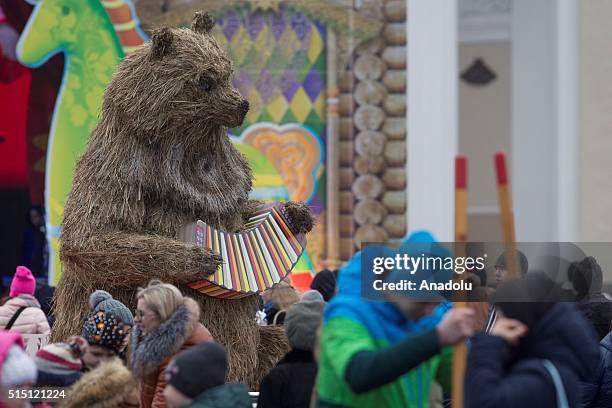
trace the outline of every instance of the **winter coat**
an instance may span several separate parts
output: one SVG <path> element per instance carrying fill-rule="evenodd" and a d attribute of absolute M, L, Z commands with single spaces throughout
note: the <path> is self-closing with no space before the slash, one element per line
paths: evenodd
<path fill-rule="evenodd" d="M 503 338 L 482 333 L 473 337 L 468 358 L 465 387 L 465 408 L 557 407 L 556 389 L 552 378 L 544 363 L 546 359 L 553 364 L 560 375 L 570 408 L 581 406 L 582 381 L 586 380 L 596 368 L 599 357 L 599 352 L 592 328 L 572 303 L 559 303 L 550 308 L 521 341 L 517 349 L 509 350 Z"/>
<path fill-rule="evenodd" d="M 4 328 L 20 307 L 26 307 L 14 323 L 11 330 L 25 334 L 48 334 L 50 331 L 49 323 L 38 301 L 35 297 L 25 294 L 9 299 L 4 305 L 0 306 L 0 328 Z"/>
<path fill-rule="evenodd" d="M 198 395 L 187 408 L 252 408 L 251 402 L 247 387 L 243 384 L 232 384 L 228 383 L 217 387 L 211 388 Z"/>
<path fill-rule="evenodd" d="M 97 367 L 83 375 L 70 389 L 66 391 L 66 399 L 61 403 L 60 408 L 77 408 L 81 407 L 96 408 L 139 408 L 139 396 L 137 383 L 130 372 L 119 359 L 115 359 L 101 364 Z"/>
<path fill-rule="evenodd" d="M 612 407 L 612 333 L 609 333 L 600 343 L 600 350 L 601 354 L 599 366 L 591 378 L 589 382 L 585 384 L 583 391 L 583 407 L 588 408 L 605 408 Z"/>
<path fill-rule="evenodd" d="M 132 336 L 132 354 L 131 369 L 136 378 L 142 381 L 140 393 L 141 407 L 148 408 L 165 408 L 166 404 L 163 392 L 166 385 L 165 378 L 165 370 L 171 359 L 180 352 L 200 343 L 213 340 L 210 333 L 199 321 L 199 305 L 189 298 L 186 306 L 181 306 L 165 321 L 147 335 L 143 335 L 138 325 L 134 326 Z"/>
<path fill-rule="evenodd" d="M 263 378 L 260 386 L 258 402 L 258 408 L 307 408 L 309 405 L 317 373 L 317 364 L 314 359 L 312 352 L 294 349 L 287 353 L 267 375 Z"/>

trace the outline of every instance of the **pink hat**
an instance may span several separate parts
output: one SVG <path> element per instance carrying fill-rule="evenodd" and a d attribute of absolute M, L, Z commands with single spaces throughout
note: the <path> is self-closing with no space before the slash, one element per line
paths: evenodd
<path fill-rule="evenodd" d="M 34 295 L 36 286 L 36 281 L 31 272 L 27 267 L 21 266 L 16 267 L 16 272 L 13 278 L 10 289 L 10 297 L 15 297 L 21 294 L 25 294 Z"/>

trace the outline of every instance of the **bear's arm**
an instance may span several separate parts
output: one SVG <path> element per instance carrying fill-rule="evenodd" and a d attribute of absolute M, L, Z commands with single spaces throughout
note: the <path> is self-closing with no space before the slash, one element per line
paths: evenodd
<path fill-rule="evenodd" d="M 83 278 L 93 282 L 108 283 L 111 279 L 116 287 L 133 287 L 137 285 L 144 285 L 152 279 L 156 278 L 173 284 L 184 284 L 196 281 L 204 278 L 217 270 L 222 261 L 221 257 L 208 249 L 202 248 L 160 235 L 151 235 L 123 232 L 113 232 L 95 236 L 77 243 L 62 242 L 61 257 L 64 262 L 85 275 Z"/>
<path fill-rule="evenodd" d="M 290 227 L 294 233 L 307 233 L 311 231 L 314 225 L 314 219 L 310 210 L 303 202 L 296 202 L 290 201 L 283 203 L 287 212 Z M 259 208 L 266 203 L 256 200 L 248 200 L 241 209 L 242 218 L 244 222 L 248 221 L 252 213 L 259 209 Z"/>

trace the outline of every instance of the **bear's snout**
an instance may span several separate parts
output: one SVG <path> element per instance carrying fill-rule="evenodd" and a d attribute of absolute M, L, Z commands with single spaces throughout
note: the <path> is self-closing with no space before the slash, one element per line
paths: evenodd
<path fill-rule="evenodd" d="M 240 104 L 239 108 L 241 113 L 244 115 L 248 112 L 250 105 L 248 101 L 247 100 L 243 100 Z"/>

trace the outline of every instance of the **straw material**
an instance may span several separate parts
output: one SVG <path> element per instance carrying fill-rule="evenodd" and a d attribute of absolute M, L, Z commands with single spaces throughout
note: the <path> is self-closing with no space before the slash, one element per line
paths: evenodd
<path fill-rule="evenodd" d="M 257 203 L 247 200 L 252 184 L 252 173 L 246 158 L 236 150 L 227 135 L 227 128 L 241 125 L 249 105 L 231 84 L 232 67 L 229 60 L 208 32 L 213 24 L 205 14 L 199 14 L 194 22 L 195 31 L 188 29 L 160 29 L 153 35 L 151 43 L 143 45 L 122 61 L 105 93 L 100 122 L 91 135 L 87 149 L 77 165 L 72 189 L 65 206 L 60 249 L 64 270 L 55 294 L 54 311 L 57 318 L 51 341 L 60 341 L 80 332 L 90 293 L 97 289 L 105 290 L 134 310 L 136 289 L 155 278 L 178 285 L 181 290 L 198 301 L 202 309 L 201 321 L 219 342 L 226 346 L 230 355 L 229 380 L 253 384 L 263 374 L 255 372 L 281 356 L 285 343 L 280 336 L 265 337 L 265 348 L 261 348 L 259 330 L 255 322 L 257 296 L 234 300 L 211 298 L 187 287 L 186 283 L 199 280 L 214 272 L 221 261 L 217 254 L 174 239 L 182 226 L 199 219 L 220 230 L 239 232 Z M 312 227 L 312 216 L 299 204 L 288 204 L 297 219 L 288 221 L 296 230 L 306 232 Z"/>

